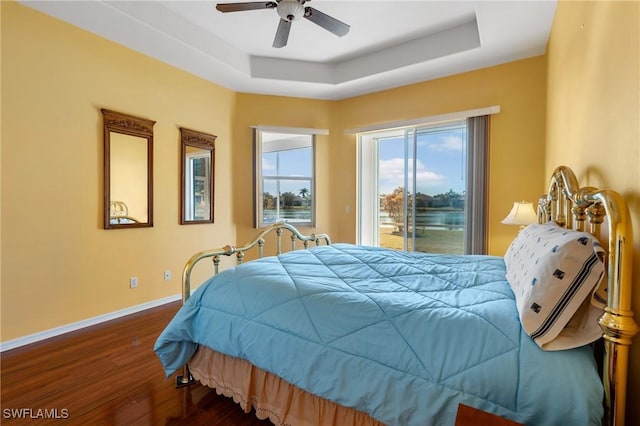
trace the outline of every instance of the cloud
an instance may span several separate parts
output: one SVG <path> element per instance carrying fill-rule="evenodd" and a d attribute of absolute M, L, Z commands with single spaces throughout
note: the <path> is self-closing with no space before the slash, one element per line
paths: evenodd
<path fill-rule="evenodd" d="M 379 160 L 380 193 L 390 193 L 396 188 L 404 185 L 404 159 L 400 158 L 394 158 L 387 160 Z M 421 184 L 434 185 L 439 183 L 445 180 L 445 176 L 431 171 L 427 170 L 421 161 L 417 159 L 416 166 L 416 178 Z M 412 173 L 409 173 L 409 181 L 413 178 Z M 409 159 L 409 164 L 412 164 L 413 159 Z"/>
<path fill-rule="evenodd" d="M 439 137 L 437 142 L 429 144 L 429 148 L 435 151 L 442 152 L 462 152 L 464 145 L 462 136 L 456 135 L 448 135 L 440 138 Z"/>
<path fill-rule="evenodd" d="M 262 161 L 262 168 L 263 174 L 265 174 L 264 171 L 276 171 L 276 165 L 270 162 L 263 156 Z"/>

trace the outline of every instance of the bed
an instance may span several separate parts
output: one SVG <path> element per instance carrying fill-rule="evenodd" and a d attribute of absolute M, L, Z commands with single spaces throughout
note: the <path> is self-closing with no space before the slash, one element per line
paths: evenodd
<path fill-rule="evenodd" d="M 525 425 L 624 424 L 628 348 L 638 329 L 631 310 L 632 233 L 628 209 L 617 192 L 579 186 L 572 170 L 562 166 L 553 171 L 548 193 L 539 200 L 537 224 L 528 226 L 517 235 L 504 256 L 450 255 L 405 252 L 350 244 L 335 244 L 324 234 L 306 236 L 287 223 L 271 225 L 253 241 L 241 247 L 230 246 L 196 253 L 186 264 L 183 274 L 184 304 L 159 337 L 154 348 L 168 377 L 179 371 L 178 387 L 197 381 L 233 399 L 244 408 L 279 425 L 455 425 L 461 408 L 468 407 Z M 213 259 L 214 275 L 191 293 L 191 271 L 202 259 Z M 263 246 L 269 233 L 276 232 L 277 255 L 263 257 Z M 236 254 L 238 265 L 219 272 L 220 258 Z M 291 250 L 282 254 L 281 239 L 283 231 L 291 232 Z M 600 342 L 604 348 L 601 372 L 594 349 Z M 245 253 L 257 248 L 259 259 L 244 263 Z M 303 241 L 304 250 L 294 250 L 296 241 Z"/>
<path fill-rule="evenodd" d="M 126 203 L 122 201 L 110 201 L 110 213 L 109 224 L 126 224 L 139 223 L 139 220 L 129 215 L 128 207 Z"/>

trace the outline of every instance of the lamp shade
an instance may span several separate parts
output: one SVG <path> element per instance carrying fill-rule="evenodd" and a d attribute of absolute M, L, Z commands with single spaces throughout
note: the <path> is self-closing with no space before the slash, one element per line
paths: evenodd
<path fill-rule="evenodd" d="M 519 202 L 514 202 L 513 206 L 511 210 L 507 216 L 500 223 L 514 225 L 519 225 L 523 226 L 535 223 L 538 221 L 537 214 L 534 209 L 532 203 L 523 201 Z"/>

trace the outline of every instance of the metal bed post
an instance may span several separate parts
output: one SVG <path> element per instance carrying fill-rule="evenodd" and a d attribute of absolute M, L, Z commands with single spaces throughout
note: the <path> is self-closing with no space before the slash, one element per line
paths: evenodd
<path fill-rule="evenodd" d="M 605 394 L 603 424 L 609 426 L 624 426 L 627 391 L 627 384 L 629 349 L 634 336 L 639 330 L 631 307 L 633 251 L 633 235 L 629 210 L 622 196 L 615 191 L 590 187 L 580 187 L 574 173 L 568 167 L 560 166 L 554 171 L 548 194 L 539 201 L 542 212 L 539 216 L 554 220 L 562 227 L 575 222 L 567 218 L 567 208 L 573 206 L 572 211 L 579 214 L 575 218 L 577 228 L 584 227 L 582 214 L 586 211 L 589 221 L 589 232 L 599 237 L 601 224 L 608 218 L 607 282 L 607 305 L 604 313 L 598 322 L 603 332 L 604 352 L 603 382 Z"/>

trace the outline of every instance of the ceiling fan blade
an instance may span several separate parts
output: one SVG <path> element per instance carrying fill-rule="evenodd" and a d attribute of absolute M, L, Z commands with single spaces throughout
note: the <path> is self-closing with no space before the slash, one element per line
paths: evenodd
<path fill-rule="evenodd" d="M 304 17 L 309 20 L 321 27 L 327 30 L 340 37 L 345 35 L 350 31 L 350 26 L 339 20 L 321 12 L 314 8 L 310 7 L 306 7 Z"/>
<path fill-rule="evenodd" d="M 277 8 L 277 2 L 244 2 L 242 3 L 219 3 L 216 5 L 216 9 L 221 12 L 233 12 L 264 9 Z"/>
<path fill-rule="evenodd" d="M 274 48 L 280 48 L 286 46 L 288 41 L 289 34 L 291 27 L 291 22 L 284 19 L 280 19 L 280 20 L 274 40 L 273 45 Z"/>

